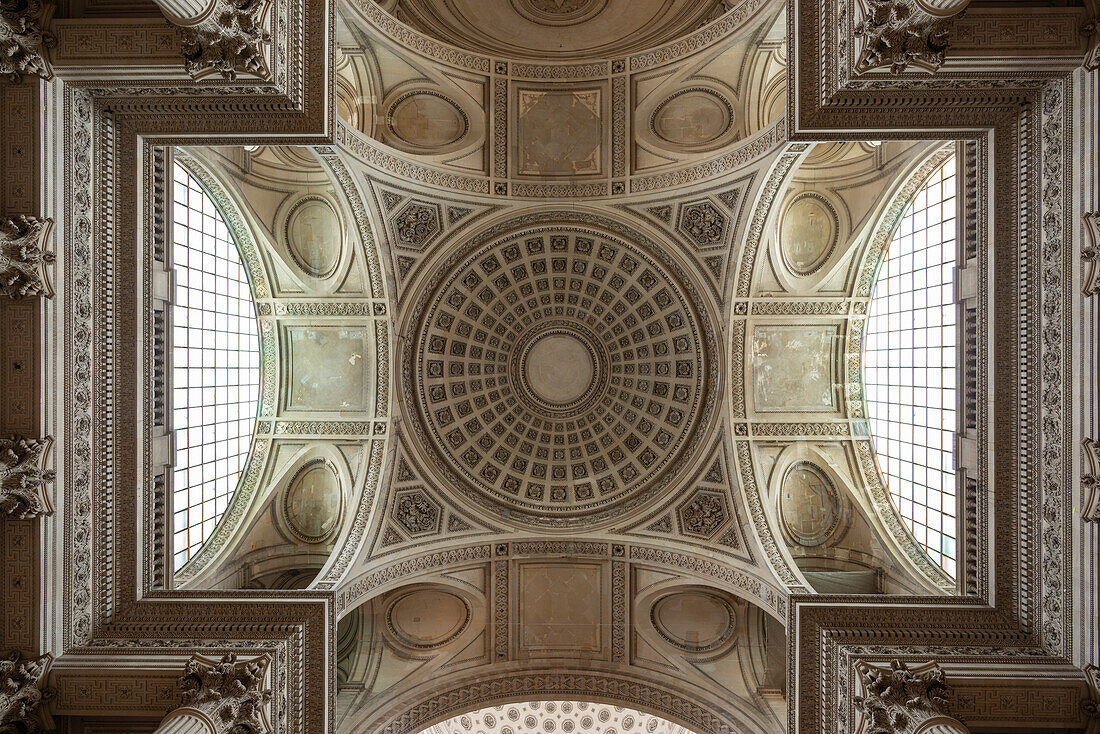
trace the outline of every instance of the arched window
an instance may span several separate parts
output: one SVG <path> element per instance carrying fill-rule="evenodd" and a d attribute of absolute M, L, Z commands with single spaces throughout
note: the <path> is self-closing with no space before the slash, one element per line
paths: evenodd
<path fill-rule="evenodd" d="M 226 509 L 246 461 L 255 424 L 260 383 L 258 330 L 254 304 L 236 243 L 215 204 L 199 182 L 182 164 L 173 164 L 171 254 L 174 283 L 171 313 L 171 426 L 175 440 L 172 476 L 173 550 L 174 567 L 177 571 L 194 555 L 209 536 Z"/>
<path fill-rule="evenodd" d="M 899 223 L 879 271 L 869 315 L 864 356 L 864 376 L 871 431 L 879 463 L 891 495 L 907 527 L 932 558 L 953 578 L 956 571 L 957 508 L 953 445 L 956 428 L 956 309 L 953 282 L 957 256 L 955 156 L 951 156 L 925 181 Z"/>

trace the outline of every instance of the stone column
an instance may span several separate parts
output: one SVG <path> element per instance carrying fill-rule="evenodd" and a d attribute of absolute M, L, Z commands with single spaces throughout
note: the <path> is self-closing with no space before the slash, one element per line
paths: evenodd
<path fill-rule="evenodd" d="M 898 74 L 912 65 L 932 73 L 943 64 L 950 31 L 955 19 L 963 13 L 970 0 L 862 0 L 863 18 L 853 27 L 854 34 L 863 42 L 855 67 L 855 73 L 860 74 L 879 68 L 890 67 L 891 72 Z"/>
<path fill-rule="evenodd" d="M 45 679 L 53 658 L 49 654 L 34 658 L 25 658 L 18 652 L 14 652 L 6 659 L 0 660 L 0 731 L 9 732 L 39 732 L 42 724 L 39 713 L 39 704 L 49 697 L 51 692 L 45 686 Z"/>
<path fill-rule="evenodd" d="M 943 672 L 933 661 L 911 668 L 895 659 L 888 670 L 858 660 L 856 666 L 863 684 L 864 695 L 854 699 L 856 706 L 864 713 L 861 734 L 970 734 L 965 725 L 951 714 L 949 708 L 950 690 L 946 684 Z"/>
<path fill-rule="evenodd" d="M 182 53 L 186 70 L 193 77 L 212 71 L 220 73 L 223 77 L 233 79 L 239 71 L 264 78 L 269 74 L 262 47 L 271 41 L 270 32 L 264 27 L 264 19 L 272 0 L 155 0 L 169 21 L 180 27 L 183 40 Z"/>
<path fill-rule="evenodd" d="M 154 0 L 168 20 L 174 24 L 185 27 L 197 25 L 210 17 L 217 6 L 217 0 Z"/>
<path fill-rule="evenodd" d="M 181 678 L 182 705 L 168 714 L 162 721 L 154 734 L 271 734 L 266 708 L 271 699 L 271 690 L 261 689 L 271 659 L 266 655 L 250 660 L 238 662 L 235 655 L 229 653 L 218 661 L 200 656 L 193 656 L 185 666 L 184 674 Z"/>

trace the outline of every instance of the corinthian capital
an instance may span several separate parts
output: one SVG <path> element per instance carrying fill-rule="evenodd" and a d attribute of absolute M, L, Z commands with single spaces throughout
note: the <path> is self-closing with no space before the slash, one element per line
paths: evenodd
<path fill-rule="evenodd" d="M 888 670 L 861 662 L 856 663 L 864 688 L 864 695 L 855 699 L 856 706 L 864 713 L 862 734 L 912 734 L 929 731 L 945 734 L 966 734 L 967 729 L 949 713 L 950 692 L 942 670 L 934 663 L 925 663 L 914 670 L 895 659 Z"/>
<path fill-rule="evenodd" d="M 45 469 L 45 462 L 53 439 L 49 437 L 39 440 L 13 436 L 8 438 L 0 438 L 0 511 L 24 519 L 52 514 L 52 509 L 45 491 L 45 485 L 54 479 L 54 471 Z"/>
<path fill-rule="evenodd" d="M 217 661 L 199 656 L 192 657 L 185 666 L 185 674 L 180 680 L 183 697 L 183 707 L 177 712 L 197 711 L 214 724 L 218 734 L 270 734 L 265 709 L 271 698 L 271 690 L 260 690 L 270 659 L 267 655 L 251 660 L 238 662 L 235 655 L 230 654 Z"/>
<path fill-rule="evenodd" d="M 37 0 L 0 0 L 0 75 L 8 76 L 13 82 L 19 82 L 24 74 L 36 75 L 44 79 L 51 79 L 53 74 L 46 56 L 48 48 L 56 44 L 56 38 L 45 30 L 53 11 L 54 5 Z"/>
<path fill-rule="evenodd" d="M 0 218 L 0 295 L 16 298 L 38 295 L 49 297 L 53 295 L 44 267 L 55 258 L 45 247 L 53 225 L 52 220 L 25 216 L 13 218 Z"/>
<path fill-rule="evenodd" d="M 864 0 L 865 17 L 854 27 L 855 35 L 862 37 L 863 46 L 854 71 L 860 73 L 888 66 L 895 75 L 912 65 L 933 72 L 943 64 L 950 31 L 955 19 L 962 15 L 968 0 Z"/>
<path fill-rule="evenodd" d="M 1091 71 L 1100 69 L 1100 15 L 1087 21 L 1082 28 L 1082 32 L 1088 36 L 1088 44 L 1086 54 L 1083 63 L 1085 69 Z"/>
<path fill-rule="evenodd" d="M 44 686 L 45 679 L 52 657 L 48 654 L 36 658 L 24 659 L 20 652 L 12 652 L 7 659 L 0 660 L 0 731 L 16 734 L 35 734 L 41 730 L 38 714 L 39 705 L 43 699 L 48 697 L 49 692 Z"/>
<path fill-rule="evenodd" d="M 261 45 L 271 42 L 270 33 L 263 27 L 263 18 L 271 0 L 209 0 L 210 5 L 194 24 L 185 25 L 182 29 L 183 43 L 182 53 L 186 69 L 193 78 L 211 69 L 225 77 L 232 79 L 241 71 L 265 77 L 267 69 Z"/>

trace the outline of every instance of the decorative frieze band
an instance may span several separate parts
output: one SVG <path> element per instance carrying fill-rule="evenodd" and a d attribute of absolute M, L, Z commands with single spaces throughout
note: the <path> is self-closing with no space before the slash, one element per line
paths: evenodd
<path fill-rule="evenodd" d="M 54 261 L 54 254 L 48 250 L 46 244 L 53 228 L 53 219 L 41 219 L 32 216 L 0 217 L 0 296 L 19 298 L 41 295 L 52 298 L 53 292 L 45 267 Z M 0 38 L 0 48 L 3 42 Z"/>
<path fill-rule="evenodd" d="M 54 480 L 54 471 L 46 468 L 46 461 L 53 442 L 51 436 L 38 440 L 15 436 L 0 439 L 0 510 L 19 519 L 29 519 L 52 514 L 53 509 L 45 490 L 45 485 Z"/>

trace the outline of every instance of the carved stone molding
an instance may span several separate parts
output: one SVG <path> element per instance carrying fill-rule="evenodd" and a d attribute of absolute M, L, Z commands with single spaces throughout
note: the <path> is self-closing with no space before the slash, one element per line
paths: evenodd
<path fill-rule="evenodd" d="M 1100 212 L 1085 213 L 1083 218 L 1085 232 L 1088 242 L 1081 253 L 1085 263 L 1086 269 L 1083 286 L 1083 292 L 1087 297 L 1100 293 Z M 1094 52 L 1094 60 L 1099 60 Z"/>
<path fill-rule="evenodd" d="M 864 720 L 861 731 L 865 734 L 912 734 L 919 731 L 966 734 L 967 729 L 949 713 L 950 690 L 946 684 L 943 672 L 934 662 L 924 663 L 913 670 L 899 660 L 893 660 L 887 670 L 860 661 L 856 663 L 864 689 L 864 696 L 854 698 L 855 705 L 863 712 Z"/>
<path fill-rule="evenodd" d="M 38 710 L 40 703 L 51 695 L 51 691 L 45 688 L 45 679 L 53 658 L 48 654 L 33 658 L 24 658 L 21 653 L 14 651 L 9 654 L 8 658 L 0 661 L 0 731 L 16 734 L 33 734 L 43 729 L 38 717 Z"/>
<path fill-rule="evenodd" d="M 216 6 L 207 18 L 195 25 L 182 28 L 182 53 L 186 70 L 193 78 L 213 69 L 227 79 L 235 79 L 238 72 L 242 71 L 260 77 L 267 77 L 268 71 L 261 46 L 271 42 L 271 35 L 262 22 L 270 0 L 216 0 Z"/>
<path fill-rule="evenodd" d="M 51 436 L 38 440 L 14 436 L 0 439 L 0 510 L 20 519 L 32 518 L 52 514 L 53 508 L 45 492 L 45 485 L 54 479 L 54 471 L 45 468 L 45 463 L 53 442 Z"/>
<path fill-rule="evenodd" d="M 54 254 L 46 250 L 46 243 L 52 231 L 53 219 L 40 219 L 29 216 L 0 218 L 0 296 L 18 298 L 40 295 L 51 298 L 54 293 L 44 266 L 54 261 Z"/>
<path fill-rule="evenodd" d="M 200 712 L 214 722 L 219 734 L 270 734 L 272 730 L 267 720 L 266 709 L 272 697 L 271 689 L 260 690 L 271 659 L 266 655 L 246 661 L 237 661 L 235 654 L 227 654 L 218 661 L 201 656 L 194 656 L 185 664 L 185 672 L 179 681 L 183 704 L 176 712 L 188 709 Z M 169 714 L 166 724 L 174 714 Z"/>
<path fill-rule="evenodd" d="M 1090 664 L 1085 667 L 1084 671 L 1089 687 L 1090 697 L 1081 701 L 1081 709 L 1087 718 L 1095 721 L 1100 720 L 1100 668 L 1096 665 Z"/>
<path fill-rule="evenodd" d="M 955 19 L 963 14 L 966 2 L 959 4 L 960 10 L 952 14 L 932 14 L 916 0 L 866 0 L 865 16 L 854 28 L 855 34 L 863 39 L 862 50 L 856 63 L 855 72 L 861 74 L 871 70 L 889 66 L 892 73 L 897 74 L 905 70 L 911 65 L 933 72 L 943 64 L 949 35 Z"/>
<path fill-rule="evenodd" d="M 45 30 L 53 13 L 53 4 L 35 0 L 6 0 L 0 4 L 0 74 L 8 77 L 14 82 L 19 82 L 24 74 L 34 75 L 48 80 L 54 76 L 47 56 L 47 49 L 56 45 L 56 38 Z"/>
<path fill-rule="evenodd" d="M 1083 441 L 1083 449 L 1086 465 L 1086 470 L 1082 476 L 1082 482 L 1085 493 L 1082 515 L 1086 522 L 1100 522 L 1100 443 L 1088 438 Z"/>
<path fill-rule="evenodd" d="M 1088 44 L 1083 63 L 1085 69 L 1091 71 L 1100 69 L 1100 15 L 1086 22 L 1082 27 L 1082 32 L 1088 36 Z M 1098 215 L 1095 213 L 1091 216 L 1095 219 Z"/>

